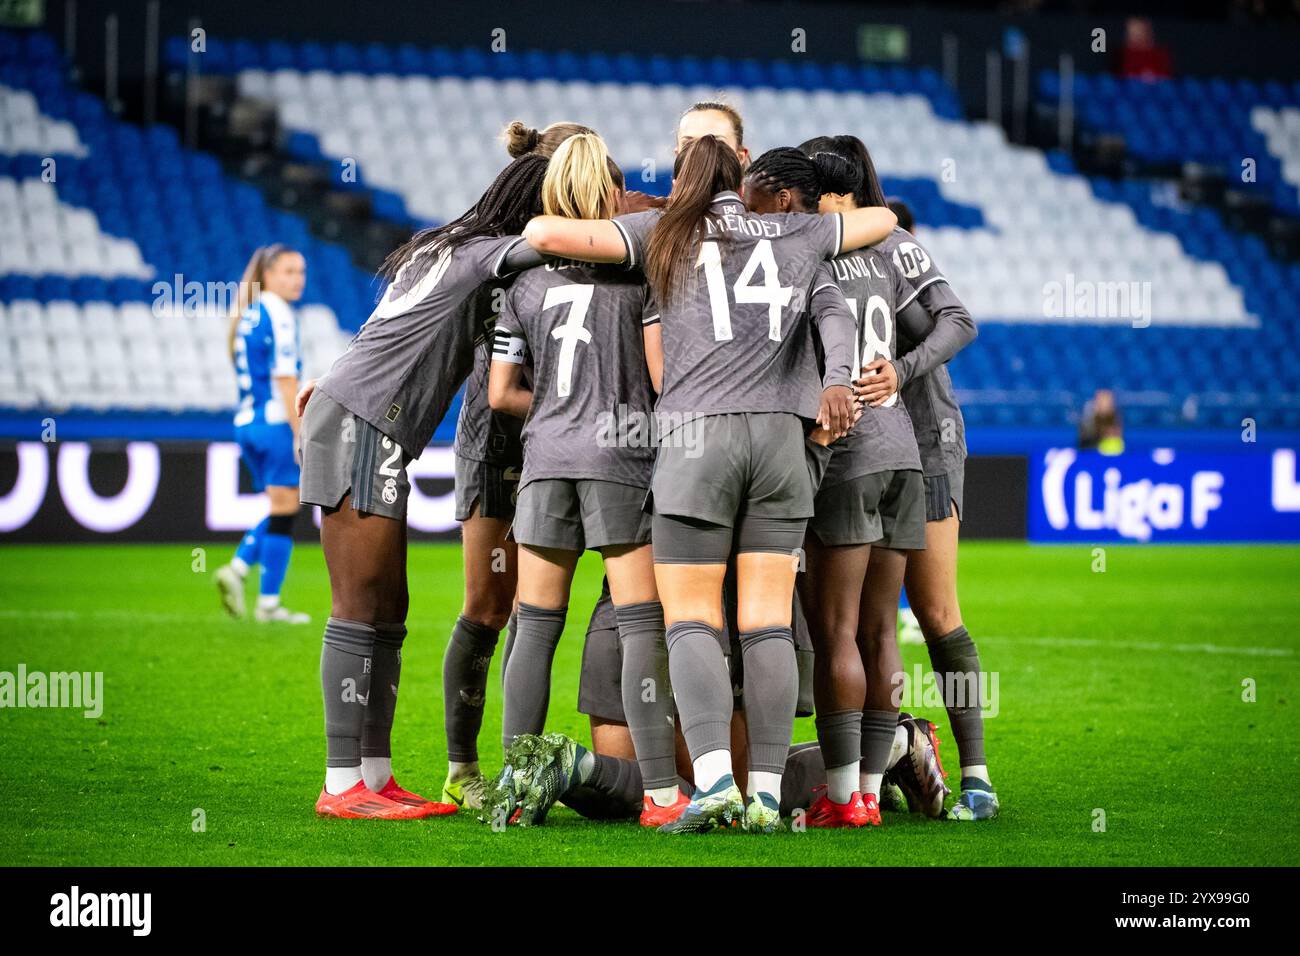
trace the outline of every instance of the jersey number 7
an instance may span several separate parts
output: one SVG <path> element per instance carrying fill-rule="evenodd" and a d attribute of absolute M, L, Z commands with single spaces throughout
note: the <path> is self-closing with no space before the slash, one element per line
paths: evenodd
<path fill-rule="evenodd" d="M 592 338 L 591 333 L 584 325 L 584 320 L 591 303 L 595 286 L 587 284 L 571 284 L 547 288 L 543 303 L 543 311 L 568 302 L 571 306 L 565 321 L 551 330 L 551 336 L 561 342 L 556 382 L 559 397 L 568 397 L 571 391 L 573 368 L 578 341 L 588 345 Z"/>

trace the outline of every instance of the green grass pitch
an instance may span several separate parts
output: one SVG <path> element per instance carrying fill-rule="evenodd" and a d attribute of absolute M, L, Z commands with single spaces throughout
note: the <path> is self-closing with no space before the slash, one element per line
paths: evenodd
<path fill-rule="evenodd" d="M 963 825 L 890 814 L 880 830 L 787 833 L 762 839 L 737 832 L 667 838 L 628 824 L 593 823 L 559 807 L 544 828 L 496 833 L 468 815 L 407 823 L 319 820 L 311 810 L 322 780 L 323 749 L 318 657 L 329 589 L 319 548 L 298 547 L 286 587 L 286 603 L 314 614 L 311 627 L 264 627 L 231 621 L 220 612 L 210 576 L 194 572 L 190 546 L 0 547 L 0 671 L 103 671 L 104 711 L 97 720 L 67 709 L 0 709 L 0 864 L 219 865 L 229 864 L 620 865 L 1279 865 L 1297 862 L 1300 828 L 1290 789 L 1300 777 L 1296 622 L 1300 619 L 1300 549 L 1276 547 L 1110 547 L 1100 574 L 1091 548 L 972 542 L 962 547 L 962 609 L 988 669 L 999 674 L 999 714 L 987 722 L 988 751 L 1004 814 L 991 824 Z M 416 545 L 411 550 L 412 610 L 394 744 L 399 779 L 411 788 L 436 797 L 445 771 L 440 674 L 442 652 L 461 600 L 460 552 L 454 545 Z M 582 637 L 599 582 L 598 563 L 589 555 L 582 564 L 556 666 L 549 727 L 587 739 L 586 721 L 574 710 Z M 491 700 L 481 742 L 487 767 L 498 752 L 500 693 Z M 956 785 L 957 758 L 942 711 L 930 711 L 944 741 L 944 758 Z M 229 545 L 207 547 L 208 572 L 228 558 Z M 907 668 L 925 660 L 923 647 L 905 646 Z M 812 720 L 800 720 L 795 739 L 813 738 Z"/>

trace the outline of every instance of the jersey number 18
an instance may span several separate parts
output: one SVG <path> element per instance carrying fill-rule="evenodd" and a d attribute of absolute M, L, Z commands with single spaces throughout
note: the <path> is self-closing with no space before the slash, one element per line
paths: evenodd
<path fill-rule="evenodd" d="M 855 373 L 855 377 L 861 373 L 861 368 L 878 358 L 889 360 L 893 358 L 890 343 L 894 338 L 893 319 L 887 302 L 879 295 L 870 295 L 866 302 L 865 315 L 855 323 L 858 331 L 856 353 L 859 357 L 859 368 Z M 857 321 L 858 315 L 858 299 L 846 297 L 845 301 Z M 892 407 L 896 405 L 899 393 L 895 392 L 883 403 L 881 407 Z M 883 337 L 877 335 L 875 319 L 877 314 L 882 318 Z"/>

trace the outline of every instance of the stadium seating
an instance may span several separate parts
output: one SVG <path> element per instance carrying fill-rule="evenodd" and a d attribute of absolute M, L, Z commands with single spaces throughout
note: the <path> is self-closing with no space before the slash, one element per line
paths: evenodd
<path fill-rule="evenodd" d="M 112 118 L 99 99 L 68 87 L 61 59 L 47 35 L 0 32 L 0 344 L 0 407 L 181 412 L 232 409 L 237 393 L 226 345 L 227 284 L 237 281 L 254 246 L 280 240 L 303 250 L 309 264 L 307 292 L 300 312 L 305 368 L 318 375 L 347 344 L 336 315 L 346 314 L 353 329 L 370 312 L 371 278 L 355 267 L 343 250 L 312 238 L 301 219 L 269 208 L 257 190 L 226 175 L 216 158 L 183 148 L 171 127 L 140 128 Z"/>
<path fill-rule="evenodd" d="M 1239 188 L 1264 192 L 1277 208 L 1294 214 L 1300 209 L 1300 84 L 1192 77 L 1154 81 L 1118 78 L 1107 74 L 1078 74 L 1073 80 L 1078 121 L 1083 128 L 1098 132 L 1112 132 L 1122 136 L 1129 152 L 1140 159 L 1175 163 L 1197 162 L 1221 168 Z M 1061 91 L 1059 74 L 1045 70 L 1038 78 L 1038 97 L 1049 104 L 1057 101 Z M 1256 159 L 1253 179 L 1242 180 L 1243 159 Z"/>
<path fill-rule="evenodd" d="M 932 70 L 677 57 L 527 52 L 502 54 L 407 46 L 226 42 L 210 37 L 199 68 L 234 75 L 240 94 L 273 102 L 293 152 L 324 162 L 355 162 L 381 213 L 402 221 L 443 222 L 469 205 L 507 157 L 496 137 L 507 121 L 583 120 L 602 132 L 633 187 L 663 194 L 669 187 L 672 129 L 683 105 L 725 89 L 750 119 L 746 137 L 753 152 L 828 132 L 859 131 L 870 144 L 888 191 L 907 200 L 918 217 L 918 233 L 980 324 L 981 338 L 952 367 L 971 427 L 1062 427 L 1097 386 L 1117 387 L 1130 425 L 1235 427 L 1248 415 L 1271 427 L 1300 428 L 1300 369 L 1286 359 L 1300 329 L 1292 304 L 1300 295 L 1300 268 L 1271 259 L 1258 238 L 1233 232 L 1210 210 L 1184 208 L 1156 184 L 1081 177 L 1066 156 L 1009 144 L 999 127 L 964 120 L 955 95 Z M 256 190 L 224 173 L 216 159 L 184 149 L 166 126 L 143 130 L 108 117 L 98 99 L 67 88 L 53 45 L 39 35 L 0 34 L 0 44 L 26 44 L 0 68 L 0 102 L 19 104 L 0 118 L 0 205 L 23 209 L 6 228 L 25 248 L 0 260 L 0 299 L 8 310 L 0 334 L 14 336 L 15 306 L 27 327 L 46 329 L 46 348 L 32 345 L 0 371 L 0 406 L 30 407 L 55 401 L 35 371 L 57 366 L 58 336 L 107 316 L 151 300 L 148 283 L 174 275 L 223 282 L 237 276 L 250 246 L 275 237 L 302 247 L 309 262 L 309 302 L 323 305 L 319 346 L 303 312 L 306 347 L 320 359 L 366 316 L 376 288 L 340 249 L 313 239 L 298 218 L 267 208 Z M 229 391 L 205 390 L 139 388 L 121 401 L 211 410 Z M 1282 110 L 1263 122 L 1280 149 L 1294 142 L 1294 122 L 1270 86 L 1258 109 Z M 223 341 L 220 321 L 191 337 L 201 373 L 223 374 L 207 355 Z M 94 408 L 117 402 L 95 392 L 96 351 L 86 347 L 91 386 L 75 393 Z M 45 191 L 36 142 L 57 157 L 59 176 Z M 135 358 L 128 336 L 121 346 L 134 380 L 152 381 Z M 175 39 L 166 45 L 165 62 L 179 68 L 190 53 Z M 60 257 L 44 250 L 51 232 L 66 244 Z M 146 161 L 157 173 L 132 177 Z"/>
<path fill-rule="evenodd" d="M 496 137 L 506 122 L 520 117 L 536 125 L 573 118 L 599 129 L 635 188 L 666 193 L 672 158 L 669 134 L 684 103 L 715 97 L 720 86 L 750 119 L 746 137 L 753 152 L 830 131 L 865 130 L 887 191 L 911 203 L 923 238 L 981 324 L 983 339 L 953 366 L 973 423 L 1058 426 L 1101 383 L 1118 387 L 1138 424 L 1238 424 L 1258 389 L 1227 396 L 1198 395 L 1188 363 L 1206 341 L 1221 339 L 1227 350 L 1273 351 L 1296 334 L 1289 303 L 1300 290 L 1300 272 L 1270 259 L 1258 238 L 1231 233 L 1213 211 L 1187 211 L 1148 185 L 1078 176 L 1068 157 L 1015 146 L 993 125 L 963 121 L 956 99 L 932 71 L 681 58 L 528 53 L 498 57 L 471 50 L 233 43 L 217 52 L 216 68 L 235 72 L 241 94 L 273 102 L 298 154 L 358 165 L 363 182 L 403 203 L 397 215 L 425 222 L 446 220 L 466 208 L 505 158 Z M 1140 297 L 1149 294 L 1150 328 L 1119 336 L 1114 326 L 1135 324 L 1133 303 L 1118 313 L 1061 308 L 1051 315 L 1045 287 L 1052 283 L 1071 288 L 1129 286 Z M 1277 423 L 1299 424 L 1297 374 L 1266 358 L 1259 373 L 1275 401 L 1265 413 Z M 185 50 L 173 46 L 171 55 L 178 64 Z"/>

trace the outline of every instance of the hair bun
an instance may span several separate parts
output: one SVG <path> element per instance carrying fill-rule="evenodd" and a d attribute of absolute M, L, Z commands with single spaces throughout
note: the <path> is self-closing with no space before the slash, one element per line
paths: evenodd
<path fill-rule="evenodd" d="M 537 146 L 540 140 L 540 132 L 535 128 L 529 127 L 519 120 L 515 120 L 508 124 L 502 135 L 508 154 L 513 158 L 518 158 L 532 152 Z"/>

